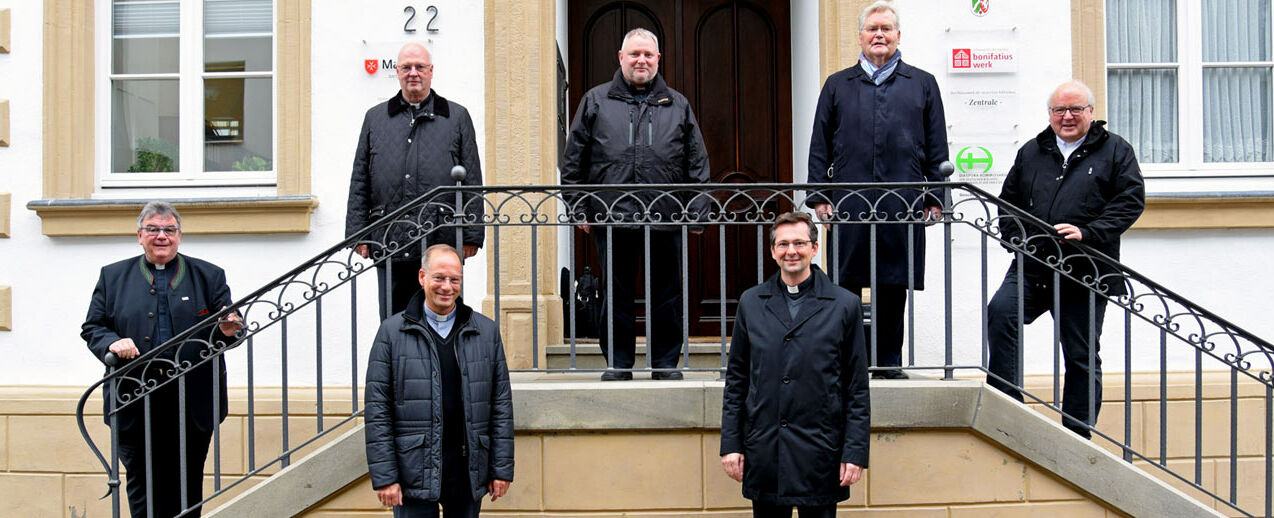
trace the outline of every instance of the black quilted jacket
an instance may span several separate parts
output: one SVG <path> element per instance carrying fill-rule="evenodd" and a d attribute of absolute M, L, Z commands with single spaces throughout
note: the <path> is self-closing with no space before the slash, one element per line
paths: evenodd
<path fill-rule="evenodd" d="M 395 314 L 381 324 L 371 351 L 366 376 L 365 407 L 366 454 L 372 486 L 377 489 L 400 482 L 404 497 L 436 501 L 440 498 L 443 421 L 442 391 L 436 346 L 426 329 L 422 314 L 423 292 L 419 292 L 402 313 Z M 514 472 L 514 425 L 510 383 L 502 341 L 492 320 L 472 310 L 461 301 L 458 305 L 456 355 L 460 367 L 466 419 L 465 436 L 468 452 L 470 483 L 475 501 L 487 493 L 487 484 L 494 479 L 512 481 Z"/>
<path fill-rule="evenodd" d="M 367 110 L 360 134 L 351 177 L 346 220 L 347 237 L 436 187 L 455 185 L 449 173 L 456 164 L 466 168 L 463 185 L 482 185 L 482 174 L 472 121 L 466 108 L 431 91 L 430 97 L 413 118 L 409 105 L 398 95 Z M 442 216 L 455 214 L 455 193 L 446 193 L 411 215 L 411 224 L 401 224 L 382 229 L 367 238 L 377 243 L 397 242 L 404 245 L 409 232 L 418 224 L 429 230 L 444 222 Z M 463 203 L 466 215 L 477 222 L 484 213 L 481 199 L 468 195 Z M 463 244 L 482 245 L 485 233 L 480 225 L 464 228 Z M 416 258 L 420 257 L 420 246 L 407 247 L 405 257 Z M 434 231 L 454 233 L 454 226 Z"/>

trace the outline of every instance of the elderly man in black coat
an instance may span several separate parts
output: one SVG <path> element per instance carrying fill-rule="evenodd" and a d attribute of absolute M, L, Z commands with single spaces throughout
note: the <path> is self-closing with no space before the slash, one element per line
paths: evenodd
<path fill-rule="evenodd" d="M 1118 261 L 1121 235 L 1130 228 L 1144 210 L 1144 184 L 1133 148 L 1126 140 L 1105 130 L 1103 121 L 1093 121 L 1094 95 L 1085 84 L 1073 80 L 1058 87 L 1048 100 L 1050 126 L 1021 148 L 1004 182 L 1000 198 L 1053 226 L 1051 231 L 1026 225 L 1010 213 L 1001 212 L 998 224 L 1007 242 L 1023 244 L 1034 253 L 1020 264 L 1015 260 L 988 306 L 989 372 L 988 383 L 1021 402 L 1021 324 L 1018 315 L 1028 324 L 1048 310 L 1057 319 L 1065 365 L 1062 399 L 1063 426 L 1086 438 L 1091 437 L 1090 426 L 1095 425 L 1101 402 L 1101 360 L 1097 354 L 1107 298 L 1126 293 L 1123 281 L 1113 277 L 1110 265 L 1090 259 L 1070 242 L 1082 243 Z M 1053 270 L 1046 265 L 1062 259 L 1072 278 L 1093 284 L 1092 290 L 1064 277 L 1055 286 Z"/>
<path fill-rule="evenodd" d="M 177 253 L 181 238 L 181 216 L 167 201 L 148 202 L 138 217 L 137 238 L 145 254 L 102 267 L 80 334 L 95 357 L 107 364 L 108 354 L 126 362 L 147 353 L 202 322 L 186 341 L 161 351 L 144 366 L 134 367 L 119 384 L 118 392 L 131 393 L 140 387 L 131 380 L 168 381 L 165 372 L 181 361 L 198 366 L 185 373 L 185 401 L 178 400 L 177 382 L 168 384 L 118 409 L 113 431 L 119 437 L 119 457 L 127 473 L 127 491 L 132 517 L 148 516 L 148 506 L 156 517 L 174 516 L 183 511 L 182 491 L 189 507 L 203 500 L 203 469 L 213 430 L 228 415 L 225 363 L 200 364 L 207 349 L 228 347 L 239 327 L 239 316 L 232 312 L 215 325 L 206 318 L 232 303 L 224 271 L 211 263 Z M 117 391 L 108 384 L 103 397 L 107 424 L 111 424 L 110 410 Z M 181 461 L 186 462 L 185 487 L 181 487 Z M 186 414 L 186 430 L 180 430 L 178 415 Z M 151 419 L 146 422 L 144 406 L 149 406 Z M 148 445 L 146 437 L 147 428 L 151 437 Z M 152 491 L 147 493 L 148 477 Z"/>
<path fill-rule="evenodd" d="M 772 255 L 781 271 L 762 284 L 749 289 L 740 297 L 725 380 L 720 446 L 723 468 L 730 477 L 743 483 L 743 495 L 753 501 L 755 517 L 790 517 L 793 505 L 798 507 L 801 518 L 834 517 L 836 503 L 850 498 L 848 486 L 858 481 L 869 461 L 870 403 L 860 297 L 837 286 L 810 261 L 818 253 L 817 232 L 812 217 L 800 212 L 780 215 L 770 233 Z"/>
<path fill-rule="evenodd" d="M 429 52 L 419 43 L 407 43 L 399 52 L 396 68 L 401 90 L 397 95 L 369 109 L 365 115 L 352 168 L 346 216 L 346 237 L 351 236 L 377 220 L 399 209 L 436 187 L 455 185 L 450 173 L 457 164 L 465 168 L 463 186 L 483 185 L 474 127 L 469 113 L 462 105 L 444 98 L 431 88 L 434 66 Z M 456 212 L 454 192 L 427 203 L 398 219 L 408 222 L 379 229 L 366 238 L 379 245 L 404 245 L 418 225 L 434 230 L 425 236 L 425 244 L 447 243 L 462 248 L 465 258 L 475 255 L 485 239 L 482 226 L 465 227 L 458 245 L 455 227 L 440 227 Z M 411 246 L 400 250 L 393 258 L 377 267 L 381 320 L 402 310 L 418 289 L 415 280 L 422 246 Z M 470 194 L 463 198 L 465 218 L 478 221 L 484 212 L 481 200 Z M 376 245 L 361 244 L 354 249 L 365 259 L 376 251 Z"/>
<path fill-rule="evenodd" d="M 395 506 L 395 517 L 438 517 L 439 505 L 448 517 L 479 517 L 482 496 L 489 493 L 493 501 L 505 494 L 514 476 L 514 438 L 511 388 L 502 341 L 494 322 L 460 301 L 462 282 L 461 258 L 455 249 L 442 243 L 425 249 L 417 279 L 424 291 L 418 291 L 405 310 L 384 321 L 377 332 L 368 363 L 365 394 L 366 452 L 372 485 L 382 505 Z"/>
<path fill-rule="evenodd" d="M 819 96 L 810 146 L 808 181 L 814 183 L 936 182 L 945 179 L 938 166 L 948 158 L 945 116 L 937 83 L 931 74 L 901 61 L 899 18 L 891 2 L 878 1 L 867 7 L 859 18 L 862 55 L 858 64 L 829 76 Z M 924 230 L 911 224 L 883 223 L 874 225 L 842 224 L 835 227 L 832 277 L 856 295 L 872 287 L 874 360 L 877 366 L 900 367 L 904 314 L 908 289 L 924 289 Z M 933 221 L 941 217 L 940 199 L 919 189 L 880 190 L 864 189 L 849 193 L 845 191 L 815 193 L 806 201 L 823 221 Z M 897 368 L 874 371 L 874 377 L 907 378 Z M 876 259 L 876 278 L 873 286 L 871 262 L 873 247 Z M 876 233 L 874 244 L 871 235 L 873 225 Z"/>

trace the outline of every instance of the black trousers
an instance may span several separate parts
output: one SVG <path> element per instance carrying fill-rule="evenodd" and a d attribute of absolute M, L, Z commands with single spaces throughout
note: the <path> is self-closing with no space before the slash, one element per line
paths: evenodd
<path fill-rule="evenodd" d="M 1050 286 L 1024 279 L 1021 304 L 1023 318 L 1028 325 L 1045 312 L 1049 312 L 1058 323 L 1065 370 L 1062 397 L 1062 411 L 1070 417 L 1062 420 L 1065 427 L 1086 438 L 1092 436 L 1082 423 L 1094 426 L 1101 405 L 1102 391 L 1100 348 L 1099 340 L 1104 320 L 1106 298 L 1093 295 L 1091 309 L 1095 318 L 1090 321 L 1090 292 L 1083 287 L 1063 282 L 1060 293 L 1060 315 L 1054 312 L 1054 291 Z M 1019 347 L 1018 296 L 1017 268 L 1013 265 L 988 305 L 989 369 L 1008 383 L 989 377 L 988 384 L 1018 400 L 1023 400 L 1019 387 L 1019 356 L 1023 353 Z M 1091 376 L 1093 391 L 1088 390 Z M 1092 364 L 1089 359 L 1090 349 L 1093 353 Z M 1093 401 L 1091 413 L 1089 406 L 1090 397 Z"/>
<path fill-rule="evenodd" d="M 403 498 L 403 505 L 394 507 L 394 518 L 439 518 L 439 506 L 448 518 L 478 518 L 481 505 L 481 498 L 475 501 L 472 497 L 472 491 L 468 475 L 468 457 L 464 455 L 460 445 L 444 438 L 442 450 L 442 475 L 440 491 L 441 497 L 436 501 L 422 500 Z"/>
<path fill-rule="evenodd" d="M 607 235 L 611 235 L 613 308 L 614 358 L 609 357 L 609 337 L 604 325 L 600 331 L 601 352 L 609 358 L 611 367 L 623 369 L 633 368 L 635 360 L 636 313 L 636 287 L 646 281 L 638 273 L 644 265 L 646 251 L 650 255 L 650 271 L 646 273 L 650 280 L 650 292 L 645 295 L 651 302 L 652 336 L 647 338 L 647 349 L 653 368 L 676 368 L 683 340 L 682 331 L 680 258 L 682 244 L 679 232 L 651 230 L 650 235 L 650 248 L 646 250 L 643 231 L 639 229 L 620 229 L 594 226 L 591 233 L 603 268 L 599 283 L 606 290 Z M 603 312 L 603 323 L 607 315 Z"/>
<path fill-rule="evenodd" d="M 181 451 L 176 410 L 170 412 L 162 411 L 156 407 L 152 408 L 151 449 L 151 477 L 152 491 L 148 494 L 146 484 L 147 460 L 144 430 L 141 422 L 136 423 L 131 429 L 121 432 L 119 438 L 119 455 L 126 474 L 126 484 L 129 507 L 134 518 L 146 518 L 148 504 L 153 506 L 153 517 L 158 518 L 175 516 L 184 510 L 181 504 Z M 186 487 L 187 505 L 193 506 L 203 499 L 203 471 L 212 433 L 208 431 L 201 431 L 188 418 L 185 453 L 186 463 Z M 199 516 L 201 510 L 197 509 L 186 516 Z"/>
<path fill-rule="evenodd" d="M 871 308 L 872 312 L 871 316 L 872 324 L 867 328 L 865 337 L 870 360 L 872 335 L 876 334 L 876 361 L 870 366 L 893 367 L 901 366 L 904 331 L 905 308 L 907 299 L 907 287 L 891 286 L 878 286 L 871 294 L 871 299 L 875 304 L 874 308 L 864 302 L 864 308 Z M 843 281 L 841 285 L 852 293 L 861 296 L 864 286 L 857 286 Z"/>
<path fill-rule="evenodd" d="M 394 258 L 376 266 L 380 317 L 382 321 L 396 313 L 403 311 L 410 300 L 421 287 L 418 274 L 421 268 L 421 259 L 418 253 L 415 257 L 400 257 L 404 254 L 399 254 Z M 460 253 L 463 261 L 463 248 L 456 242 L 454 231 L 439 231 L 428 235 L 422 242 L 421 252 L 430 246 L 441 243 L 451 244 Z M 386 297 L 387 290 L 391 293 L 390 298 Z M 386 280 L 387 272 L 390 276 L 390 281 Z M 388 300 L 389 306 L 385 305 Z"/>
<path fill-rule="evenodd" d="M 753 503 L 753 518 L 791 518 L 793 506 L 787 506 L 771 504 L 754 500 Z M 799 518 L 835 518 L 836 514 L 836 504 L 829 504 L 821 506 L 801 506 L 797 508 Z"/>

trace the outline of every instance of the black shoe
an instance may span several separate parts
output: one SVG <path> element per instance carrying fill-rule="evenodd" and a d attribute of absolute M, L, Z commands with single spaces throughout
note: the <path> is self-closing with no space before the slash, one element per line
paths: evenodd
<path fill-rule="evenodd" d="M 654 372 L 653 371 L 651 376 L 653 380 L 683 380 L 684 378 L 683 374 L 678 371 L 658 371 Z"/>
<path fill-rule="evenodd" d="M 607 370 L 601 375 L 600 380 L 603 381 L 617 381 L 632 380 L 633 376 L 631 372 L 627 371 Z"/>
<path fill-rule="evenodd" d="M 911 378 L 906 373 L 899 369 L 890 369 L 886 370 L 873 371 L 871 377 L 874 379 L 903 380 Z"/>

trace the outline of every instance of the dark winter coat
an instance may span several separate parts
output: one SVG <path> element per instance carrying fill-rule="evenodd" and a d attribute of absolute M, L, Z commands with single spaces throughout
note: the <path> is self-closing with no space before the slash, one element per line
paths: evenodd
<path fill-rule="evenodd" d="M 744 455 L 743 494 L 746 498 L 783 505 L 824 505 L 849 499 L 849 488 L 839 486 L 840 463 L 851 463 L 868 468 L 870 425 L 870 405 L 867 364 L 860 298 L 835 284 L 814 265 L 815 282 L 811 292 L 803 296 L 816 298 L 803 303 L 796 318 L 791 320 L 785 293 L 778 275 L 744 292 L 740 299 L 725 381 L 720 454 L 740 453 Z"/>
<path fill-rule="evenodd" d="M 649 96 L 641 103 L 635 99 L 621 73 L 617 71 L 611 82 L 594 87 L 585 94 L 576 112 L 561 161 L 561 183 L 565 186 L 596 184 L 618 185 L 706 183 L 711 179 L 708 157 L 697 121 L 686 98 L 666 85 L 662 76 L 656 75 Z M 665 222 L 701 215 L 708 206 L 708 199 L 683 193 L 674 196 L 654 191 L 621 198 L 618 194 L 604 193 L 586 197 L 568 196 L 567 200 L 575 214 L 590 221 L 630 221 L 649 218 Z"/>
<path fill-rule="evenodd" d="M 110 344 L 122 338 L 130 338 L 142 355 L 163 344 L 154 342 L 158 302 L 157 293 L 152 287 L 153 277 L 142 255 L 116 262 L 101 269 L 80 334 L 96 358 L 104 360 Z M 175 336 L 193 327 L 232 302 L 224 271 L 217 265 L 179 253 L 168 267 L 177 267 L 169 281 L 168 302 L 172 331 Z M 213 367 L 211 361 L 186 373 L 186 412 L 200 430 L 211 431 L 213 427 Z M 223 347 L 230 339 L 213 322 L 193 333 L 190 340 L 175 349 L 173 359 L 196 363 L 202 360 L 201 353 L 209 341 Z M 120 431 L 130 430 L 143 419 L 143 405 L 136 403 L 120 409 L 118 424 Z M 224 420 L 228 411 L 225 363 L 220 361 L 219 378 L 220 405 L 217 423 Z M 104 409 L 108 411 L 113 391 L 109 383 L 104 389 Z M 120 388 L 126 394 L 138 387 L 134 382 L 122 381 Z M 161 363 L 153 363 L 145 371 L 157 373 Z M 142 372 L 134 372 L 128 377 L 135 378 L 142 376 Z M 156 393 L 156 397 L 176 396 Z"/>
<path fill-rule="evenodd" d="M 408 305 L 405 311 L 392 316 L 381 324 L 371 351 L 366 375 L 365 420 L 366 453 L 372 486 L 377 489 L 399 482 L 404 497 L 426 500 L 438 500 L 441 494 L 443 417 L 442 391 L 438 352 L 423 317 L 423 292 L 419 292 Z M 460 302 L 457 306 L 455 353 L 461 374 L 465 416 L 465 437 L 471 488 L 475 501 L 486 494 L 488 482 L 495 479 L 512 481 L 514 473 L 514 438 L 511 388 L 502 341 L 494 322 Z"/>
<path fill-rule="evenodd" d="M 1134 150 L 1126 140 L 1106 130 L 1104 121 L 1094 121 L 1082 145 L 1064 162 L 1056 142 L 1056 135 L 1050 126 L 1019 149 L 1014 163 L 1005 179 L 1000 198 L 1050 224 L 1070 223 L 1080 229 L 1083 243 L 1116 260 L 1120 258 L 1120 237 L 1139 218 L 1145 207 L 1144 184 Z M 1045 259 L 1060 253 L 1064 256 L 1079 253 L 1078 249 L 1059 239 L 1031 239 L 1038 257 Z M 1007 241 L 1038 233 L 1040 229 L 1018 223 L 1002 210 L 998 225 Z M 1051 284 L 1053 270 L 1036 260 L 1026 260 L 1025 276 L 1036 282 Z M 1073 275 L 1080 280 L 1093 274 L 1092 261 L 1079 260 L 1066 263 L 1074 267 Z M 1125 285 L 1112 278 L 1107 278 L 1108 295 L 1126 293 Z M 1103 275 L 1114 271 L 1106 263 L 1098 263 Z M 1044 230 L 1045 234 L 1056 236 L 1055 232 Z"/>
<path fill-rule="evenodd" d="M 350 183 L 346 221 L 346 237 L 350 236 L 384 216 L 400 208 L 436 187 L 456 185 L 450 174 L 453 166 L 460 165 L 466 169 L 463 185 L 482 185 L 482 175 L 474 129 L 469 113 L 463 106 L 447 100 L 432 91 L 415 117 L 400 92 L 392 98 L 369 109 L 365 115 L 356 151 Z M 422 208 L 423 212 L 412 214 L 411 221 L 426 224 L 432 222 L 432 229 L 445 222 L 444 217 L 455 212 L 455 193 L 447 193 Z M 380 243 L 394 242 L 403 243 L 413 225 L 395 225 L 390 229 L 372 234 L 368 239 Z M 484 212 L 481 200 L 467 195 L 464 204 L 468 218 L 479 222 Z M 464 228 L 463 244 L 481 246 L 485 233 L 482 226 Z M 419 258 L 421 246 L 408 247 L 400 258 Z M 452 226 L 436 231 L 454 233 Z"/>
<path fill-rule="evenodd" d="M 939 182 L 945 180 L 938 165 L 948 159 L 945 116 L 938 85 L 931 74 L 900 61 L 892 74 L 878 87 L 858 64 L 840 71 L 826 79 L 818 101 L 809 155 L 808 182 L 815 183 Z M 855 196 L 845 197 L 846 191 L 812 194 L 806 204 L 832 203 L 843 221 L 866 221 L 874 208 L 877 220 L 896 221 L 904 214 L 918 214 L 925 205 L 939 205 L 937 196 L 922 197 L 922 190 L 910 189 L 888 194 L 882 191 L 857 191 Z M 914 288 L 924 288 L 924 228 L 917 225 L 881 224 L 877 226 L 877 273 L 879 285 L 907 287 L 908 226 L 912 228 L 911 253 L 914 258 Z M 870 224 L 836 225 L 838 252 L 841 281 L 852 285 L 870 287 Z"/>

